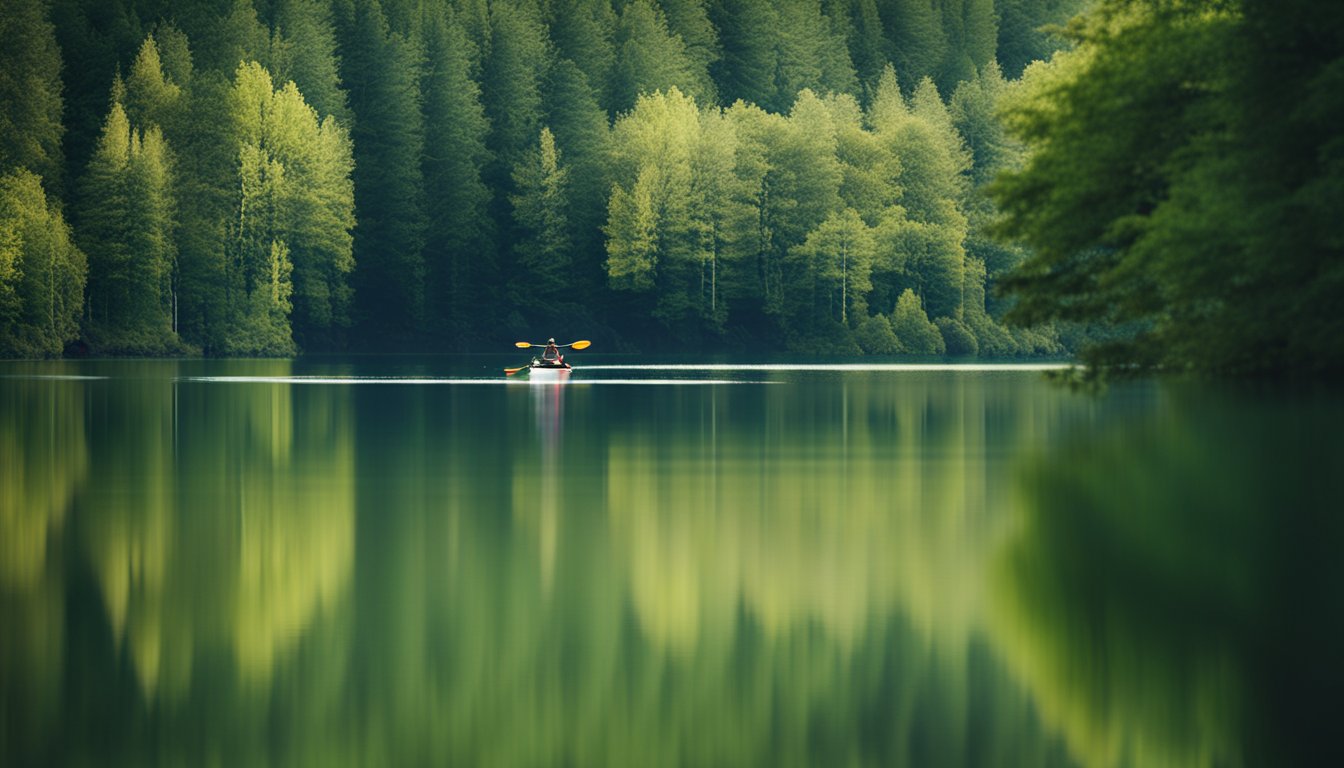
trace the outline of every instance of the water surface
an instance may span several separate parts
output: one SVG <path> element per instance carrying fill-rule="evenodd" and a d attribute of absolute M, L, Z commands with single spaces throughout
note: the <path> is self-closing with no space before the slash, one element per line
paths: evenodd
<path fill-rule="evenodd" d="M 1338 749 L 1331 732 L 1344 683 L 1341 572 L 1344 400 L 1329 392 L 1140 381 L 1085 395 L 1048 384 L 1033 366 L 707 364 L 589 355 L 567 385 L 531 385 L 501 376 L 514 357 L 0 364 L 0 765 L 497 765 L 501 766 L 1196 765 L 1328 764 Z"/>

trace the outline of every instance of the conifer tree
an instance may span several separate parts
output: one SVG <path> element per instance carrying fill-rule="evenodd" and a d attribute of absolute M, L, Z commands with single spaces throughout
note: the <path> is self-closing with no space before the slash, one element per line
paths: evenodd
<path fill-rule="evenodd" d="M 489 310 L 500 278 L 488 209 L 491 191 L 482 180 L 491 156 L 485 145 L 489 129 L 482 107 L 480 89 L 470 76 L 471 45 L 457 19 L 448 12 L 427 10 L 423 25 L 425 40 L 425 72 L 421 82 L 426 136 L 423 162 L 428 220 L 424 253 L 427 282 L 427 313 L 433 324 L 460 344 L 483 335 L 493 315 Z"/>
<path fill-rule="evenodd" d="M 160 354 L 179 350 L 180 346 L 174 326 L 176 254 L 172 158 L 157 124 L 143 131 L 131 124 L 119 100 L 113 102 L 104 130 L 82 183 L 80 237 L 89 256 L 89 288 L 87 336 L 94 347 L 106 352 Z M 120 96 L 124 89 L 113 89 Z"/>
<path fill-rule="evenodd" d="M 47 357 L 59 355 L 66 344 L 76 339 L 79 332 L 78 319 L 82 309 L 86 270 L 85 256 L 73 245 L 69 229 L 59 210 L 49 203 L 40 178 L 31 171 L 21 169 L 0 175 L 0 356 Z"/>
<path fill-rule="evenodd" d="M 599 293 L 606 281 L 603 266 L 605 248 L 601 227 L 606 218 L 608 197 L 611 189 L 609 155 L 611 150 L 610 133 L 606 115 L 583 72 L 572 62 L 562 59 L 552 67 L 545 90 L 546 121 L 555 137 L 556 146 L 571 171 L 569 177 L 568 213 L 573 251 L 570 284 L 574 299 L 594 309 L 601 303 Z"/>
<path fill-rule="evenodd" d="M 420 99 L 418 50 L 409 40 L 390 32 L 378 0 L 356 0 L 351 18 L 341 28 L 342 79 L 348 89 L 353 116 L 354 173 L 357 226 L 354 239 L 356 319 L 367 341 L 402 337 L 421 328 L 424 304 L 424 272 L 425 200 L 421 162 L 424 151 L 424 127 Z"/>
<path fill-rule="evenodd" d="M 628 110 L 641 94 L 667 90 L 673 87 L 701 102 L 712 102 L 713 86 L 706 70 L 693 60 L 680 36 L 672 34 L 660 10 L 648 0 L 631 0 L 622 11 L 616 33 L 617 58 L 614 81 L 615 106 L 618 112 Z"/>
<path fill-rule="evenodd" d="M 551 130 L 543 126 L 535 151 L 528 153 L 514 170 L 514 183 L 517 193 L 511 197 L 519 238 L 514 246 L 517 268 L 512 285 L 512 302 L 532 317 L 554 321 L 565 314 L 566 285 L 569 281 L 571 246 L 567 209 L 569 174 L 563 165 Z"/>
<path fill-rule="evenodd" d="M 49 20 L 47 0 L 0 0 L 0 71 L 0 173 L 7 173 L 18 168 L 26 168 L 39 176 L 52 194 L 59 195 L 62 188 L 62 141 L 64 130 L 62 122 L 63 101 L 60 76 L 62 64 L 53 26 Z"/>
<path fill-rule="evenodd" d="M 345 93 L 341 87 L 336 47 L 336 39 L 330 4 L 321 0 L 275 0 L 273 7 L 273 22 L 277 34 L 285 43 L 283 56 L 271 55 L 271 71 L 279 82 L 294 81 L 307 102 L 322 116 L 330 115 L 343 122 L 349 121 L 349 110 Z"/>
<path fill-rule="evenodd" d="M 775 78 L 777 67 L 777 38 L 779 26 L 779 16 L 771 0 L 711 0 L 709 15 L 719 33 L 723 56 L 711 70 L 721 102 L 730 105 L 739 99 L 776 111 L 784 111 L 792 101 L 779 101 Z"/>
<path fill-rule="evenodd" d="M 789 258 L 798 263 L 796 272 L 803 278 L 793 286 L 794 290 L 809 294 L 810 301 L 800 302 L 800 310 L 806 312 L 808 321 L 820 316 L 848 326 L 853 319 L 866 317 L 866 296 L 872 287 L 870 279 L 876 247 L 873 235 L 858 213 L 850 208 L 830 216 L 808 235 L 804 242 L 790 249 Z"/>
<path fill-rule="evenodd" d="M 603 109 L 613 115 L 616 110 L 611 88 L 616 57 L 615 39 L 616 17 L 609 0 L 554 0 L 550 5 L 549 27 L 551 39 L 555 45 L 558 59 L 571 61 L 584 75 L 588 86 L 595 94 Z"/>

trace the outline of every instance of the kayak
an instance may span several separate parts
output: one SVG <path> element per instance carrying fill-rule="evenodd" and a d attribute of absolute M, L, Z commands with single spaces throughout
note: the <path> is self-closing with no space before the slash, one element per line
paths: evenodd
<path fill-rule="evenodd" d="M 529 380 L 535 382 L 554 382 L 567 380 L 572 370 L 571 366 L 565 363 L 555 364 L 535 361 L 528 368 Z"/>

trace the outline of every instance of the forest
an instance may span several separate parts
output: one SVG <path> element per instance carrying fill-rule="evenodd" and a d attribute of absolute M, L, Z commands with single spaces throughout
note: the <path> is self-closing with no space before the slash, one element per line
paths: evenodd
<path fill-rule="evenodd" d="M 0 353 L 24 358 L 78 352 L 143 355 L 275 355 L 357 349 L 476 350 L 539 334 L 583 334 L 616 348 L 737 349 L 752 346 L 822 353 L 936 353 L 1006 355 L 1061 352 L 1067 342 L 1050 321 L 1028 330 L 1005 327 L 991 285 L 1025 253 L 992 241 L 986 181 L 1018 156 L 994 114 L 996 100 L 1025 66 L 1063 45 L 1042 27 L 1067 19 L 1080 3 L 1053 0 L 295 0 L 0 0 Z"/>
<path fill-rule="evenodd" d="M 1342 286 L 1344 23 L 1336 4 L 1227 0 L 281 0 L 0 0 L 0 329 L 0 354 L 275 355 L 344 350 L 482 351 L 528 336 L 581 334 L 611 349 L 776 350 L 824 354 L 1057 355 L 1083 350 L 1090 362 L 1229 369 L 1285 364 L 1336 367 L 1343 361 Z"/>

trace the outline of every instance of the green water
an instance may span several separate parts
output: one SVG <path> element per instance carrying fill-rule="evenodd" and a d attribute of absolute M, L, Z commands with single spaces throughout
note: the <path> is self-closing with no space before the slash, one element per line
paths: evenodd
<path fill-rule="evenodd" d="M 0 765 L 482 766 L 1253 765 L 1330 764 L 1340 749 L 1331 732 L 1344 688 L 1344 444 L 1344 399 L 1328 392 L 1145 381 L 1116 384 L 1101 394 L 1075 394 L 1025 370 L 642 367 L 650 359 L 591 356 L 567 385 L 508 382 L 496 372 L 515 357 L 203 362 L 6 363 L 0 366 Z"/>

